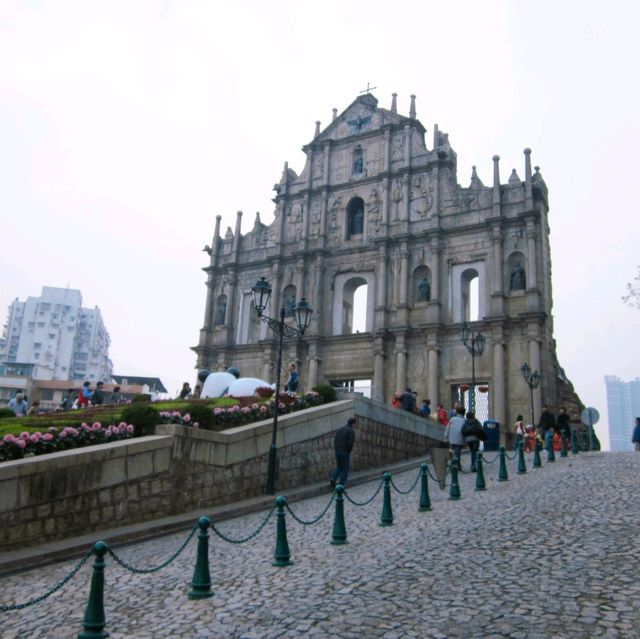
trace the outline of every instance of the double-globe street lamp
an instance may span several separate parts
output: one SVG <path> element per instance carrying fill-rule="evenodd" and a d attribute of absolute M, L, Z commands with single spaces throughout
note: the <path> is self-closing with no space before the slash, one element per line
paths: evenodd
<path fill-rule="evenodd" d="M 277 452 L 276 442 L 280 396 L 280 378 L 282 362 L 283 337 L 291 337 L 302 336 L 309 325 L 312 311 L 304 297 L 295 305 L 293 311 L 296 323 L 298 328 L 285 324 L 285 317 L 286 313 L 284 305 L 281 306 L 279 320 L 263 315 L 269 301 L 272 289 L 263 276 L 252 289 L 254 305 L 259 318 L 266 322 L 271 330 L 278 335 L 278 351 L 274 414 L 272 429 L 272 438 L 269 452 L 266 494 L 275 495 L 275 483 Z"/>
<path fill-rule="evenodd" d="M 471 331 L 467 323 L 465 322 L 462 327 L 461 338 L 462 342 L 469 352 L 470 352 L 472 360 L 472 391 L 470 394 L 470 403 L 469 410 L 476 412 L 475 411 L 475 397 L 476 389 L 475 366 L 475 356 L 481 356 L 484 350 L 486 342 L 486 337 L 479 332 L 475 333 Z"/>
<path fill-rule="evenodd" d="M 541 378 L 539 371 L 532 371 L 530 366 L 525 362 L 521 368 L 522 374 L 530 390 L 531 412 L 531 424 L 535 426 L 534 409 L 534 398 L 533 391 L 539 386 Z"/>

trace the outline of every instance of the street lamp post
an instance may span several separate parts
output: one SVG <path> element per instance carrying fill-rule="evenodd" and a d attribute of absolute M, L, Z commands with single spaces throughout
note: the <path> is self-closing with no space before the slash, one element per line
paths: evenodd
<path fill-rule="evenodd" d="M 534 402 L 533 391 L 539 386 L 541 377 L 539 371 L 532 371 L 529 365 L 525 362 L 521 368 L 522 374 L 530 390 L 531 410 L 531 421 L 532 425 L 535 425 L 534 410 Z"/>
<path fill-rule="evenodd" d="M 476 384 L 475 373 L 475 356 L 481 356 L 484 350 L 486 342 L 485 336 L 481 332 L 473 333 L 466 322 L 462 326 L 461 340 L 464 345 L 471 354 L 472 362 L 472 393 L 470 393 L 470 403 L 469 410 L 476 412 L 475 411 L 475 388 Z"/>
<path fill-rule="evenodd" d="M 271 330 L 278 335 L 278 350 L 274 413 L 272 429 L 272 438 L 269 452 L 266 494 L 275 495 L 275 482 L 277 455 L 276 439 L 277 435 L 280 387 L 280 380 L 282 361 L 283 337 L 291 337 L 302 336 L 308 327 L 313 310 L 309 306 L 304 297 L 295 305 L 294 312 L 297 328 L 285 324 L 285 310 L 284 305 L 281 306 L 279 319 L 274 319 L 264 315 L 272 290 L 265 278 L 261 277 L 252 289 L 254 305 L 259 318 L 266 322 Z"/>

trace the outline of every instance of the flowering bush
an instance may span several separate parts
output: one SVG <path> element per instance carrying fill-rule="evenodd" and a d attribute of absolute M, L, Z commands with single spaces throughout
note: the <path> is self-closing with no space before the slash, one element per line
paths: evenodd
<path fill-rule="evenodd" d="M 50 453 L 64 450 L 131 438 L 135 434 L 133 425 L 122 422 L 117 425 L 102 426 L 98 421 L 91 425 L 84 423 L 78 428 L 68 426 L 61 429 L 50 427 L 46 433 L 38 432 L 33 433 L 23 432 L 18 436 L 7 434 L 0 439 L 0 462 Z"/>
<path fill-rule="evenodd" d="M 271 418 L 274 414 L 274 400 L 267 402 L 253 402 L 249 401 L 246 405 L 235 405 L 224 407 L 216 407 L 212 408 L 213 421 L 211 426 L 206 426 L 192 420 L 192 416 L 188 413 L 183 414 L 176 410 L 160 412 L 161 423 L 170 423 L 195 427 L 202 427 L 208 430 L 220 431 L 229 428 Z M 318 392 L 310 391 L 303 396 L 283 392 L 280 393 L 279 414 L 292 412 L 324 403 L 323 397 Z"/>

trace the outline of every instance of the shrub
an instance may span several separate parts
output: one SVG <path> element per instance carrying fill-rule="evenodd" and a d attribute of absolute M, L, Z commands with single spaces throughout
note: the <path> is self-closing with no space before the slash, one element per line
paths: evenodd
<path fill-rule="evenodd" d="M 312 390 L 318 393 L 323 399 L 323 403 L 333 402 L 337 400 L 337 395 L 334 387 L 324 384 L 319 384 L 321 385 L 314 386 Z"/>
<path fill-rule="evenodd" d="M 155 408 L 147 404 L 131 404 L 122 412 L 122 420 L 128 424 L 132 424 L 135 429 L 135 436 L 142 436 L 151 433 L 155 425 L 161 422 L 159 411 Z"/>
<path fill-rule="evenodd" d="M 138 394 L 132 397 L 131 402 L 132 403 L 147 403 L 151 401 L 151 395 L 142 393 L 143 394 Z"/>
<path fill-rule="evenodd" d="M 184 411 L 189 414 L 191 423 L 197 423 L 200 428 L 207 430 L 213 430 L 214 426 L 214 416 L 213 409 L 205 404 L 193 402 L 189 404 L 185 407 Z"/>
<path fill-rule="evenodd" d="M 0 408 L 0 419 L 7 418 L 15 418 L 16 416 L 13 410 L 9 408 Z"/>

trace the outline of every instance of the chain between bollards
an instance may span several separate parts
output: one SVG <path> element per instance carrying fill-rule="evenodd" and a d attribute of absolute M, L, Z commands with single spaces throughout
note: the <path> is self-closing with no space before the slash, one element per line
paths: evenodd
<path fill-rule="evenodd" d="M 548 450 L 547 461 L 550 462 L 555 462 L 555 454 L 553 448 L 553 441 L 551 440 L 548 445 Z"/>
<path fill-rule="evenodd" d="M 103 639 L 109 636 L 109 633 L 105 631 L 106 621 L 104 607 L 104 574 L 105 564 L 104 557 L 108 549 L 107 544 L 102 541 L 98 541 L 94 545 L 95 560 L 93 564 L 93 571 L 91 581 L 89 597 L 85 611 L 83 623 L 84 630 L 78 634 L 77 639 Z"/>
<path fill-rule="evenodd" d="M 335 489 L 335 502 L 336 500 L 335 512 L 331 543 L 333 545 L 343 545 L 348 543 L 347 534 L 344 516 L 344 487 L 342 484 L 338 484 Z"/>
<path fill-rule="evenodd" d="M 483 467 L 483 456 L 481 452 L 478 451 L 476 461 L 476 478 L 475 491 L 482 491 L 486 490 L 486 484 L 484 476 Z"/>
<path fill-rule="evenodd" d="M 505 447 L 501 445 L 499 453 L 499 469 L 498 480 L 499 482 L 508 481 L 508 476 L 506 464 L 506 454 Z"/>
<path fill-rule="evenodd" d="M 430 496 L 429 495 L 428 479 L 429 477 L 428 467 L 427 463 L 422 463 L 420 468 L 421 482 L 421 491 L 418 512 L 432 511 Z"/>
<path fill-rule="evenodd" d="M 208 517 L 203 516 L 198 519 L 197 525 L 199 529 L 198 536 L 198 543 L 196 555 L 196 562 L 191 584 L 191 589 L 188 593 L 188 598 L 192 600 L 207 598 L 212 597 L 214 593 L 211 590 L 211 582 L 209 564 L 209 535 L 208 530 L 210 526 L 210 521 Z"/>
<path fill-rule="evenodd" d="M 285 497 L 278 496 L 275 501 L 277 510 L 276 519 L 276 549 L 275 547 L 273 566 L 282 567 L 293 564 L 290 558 L 290 552 L 287 537 L 285 513 L 284 510 L 287 503 Z"/>
<path fill-rule="evenodd" d="M 572 455 L 575 455 L 579 454 L 579 449 L 577 439 L 577 434 L 575 429 L 571 429 L 571 449 Z"/>
<path fill-rule="evenodd" d="M 391 503 L 391 473 L 385 472 L 383 476 L 383 504 L 380 525 L 383 526 L 389 526 L 393 525 L 393 515 Z"/>

